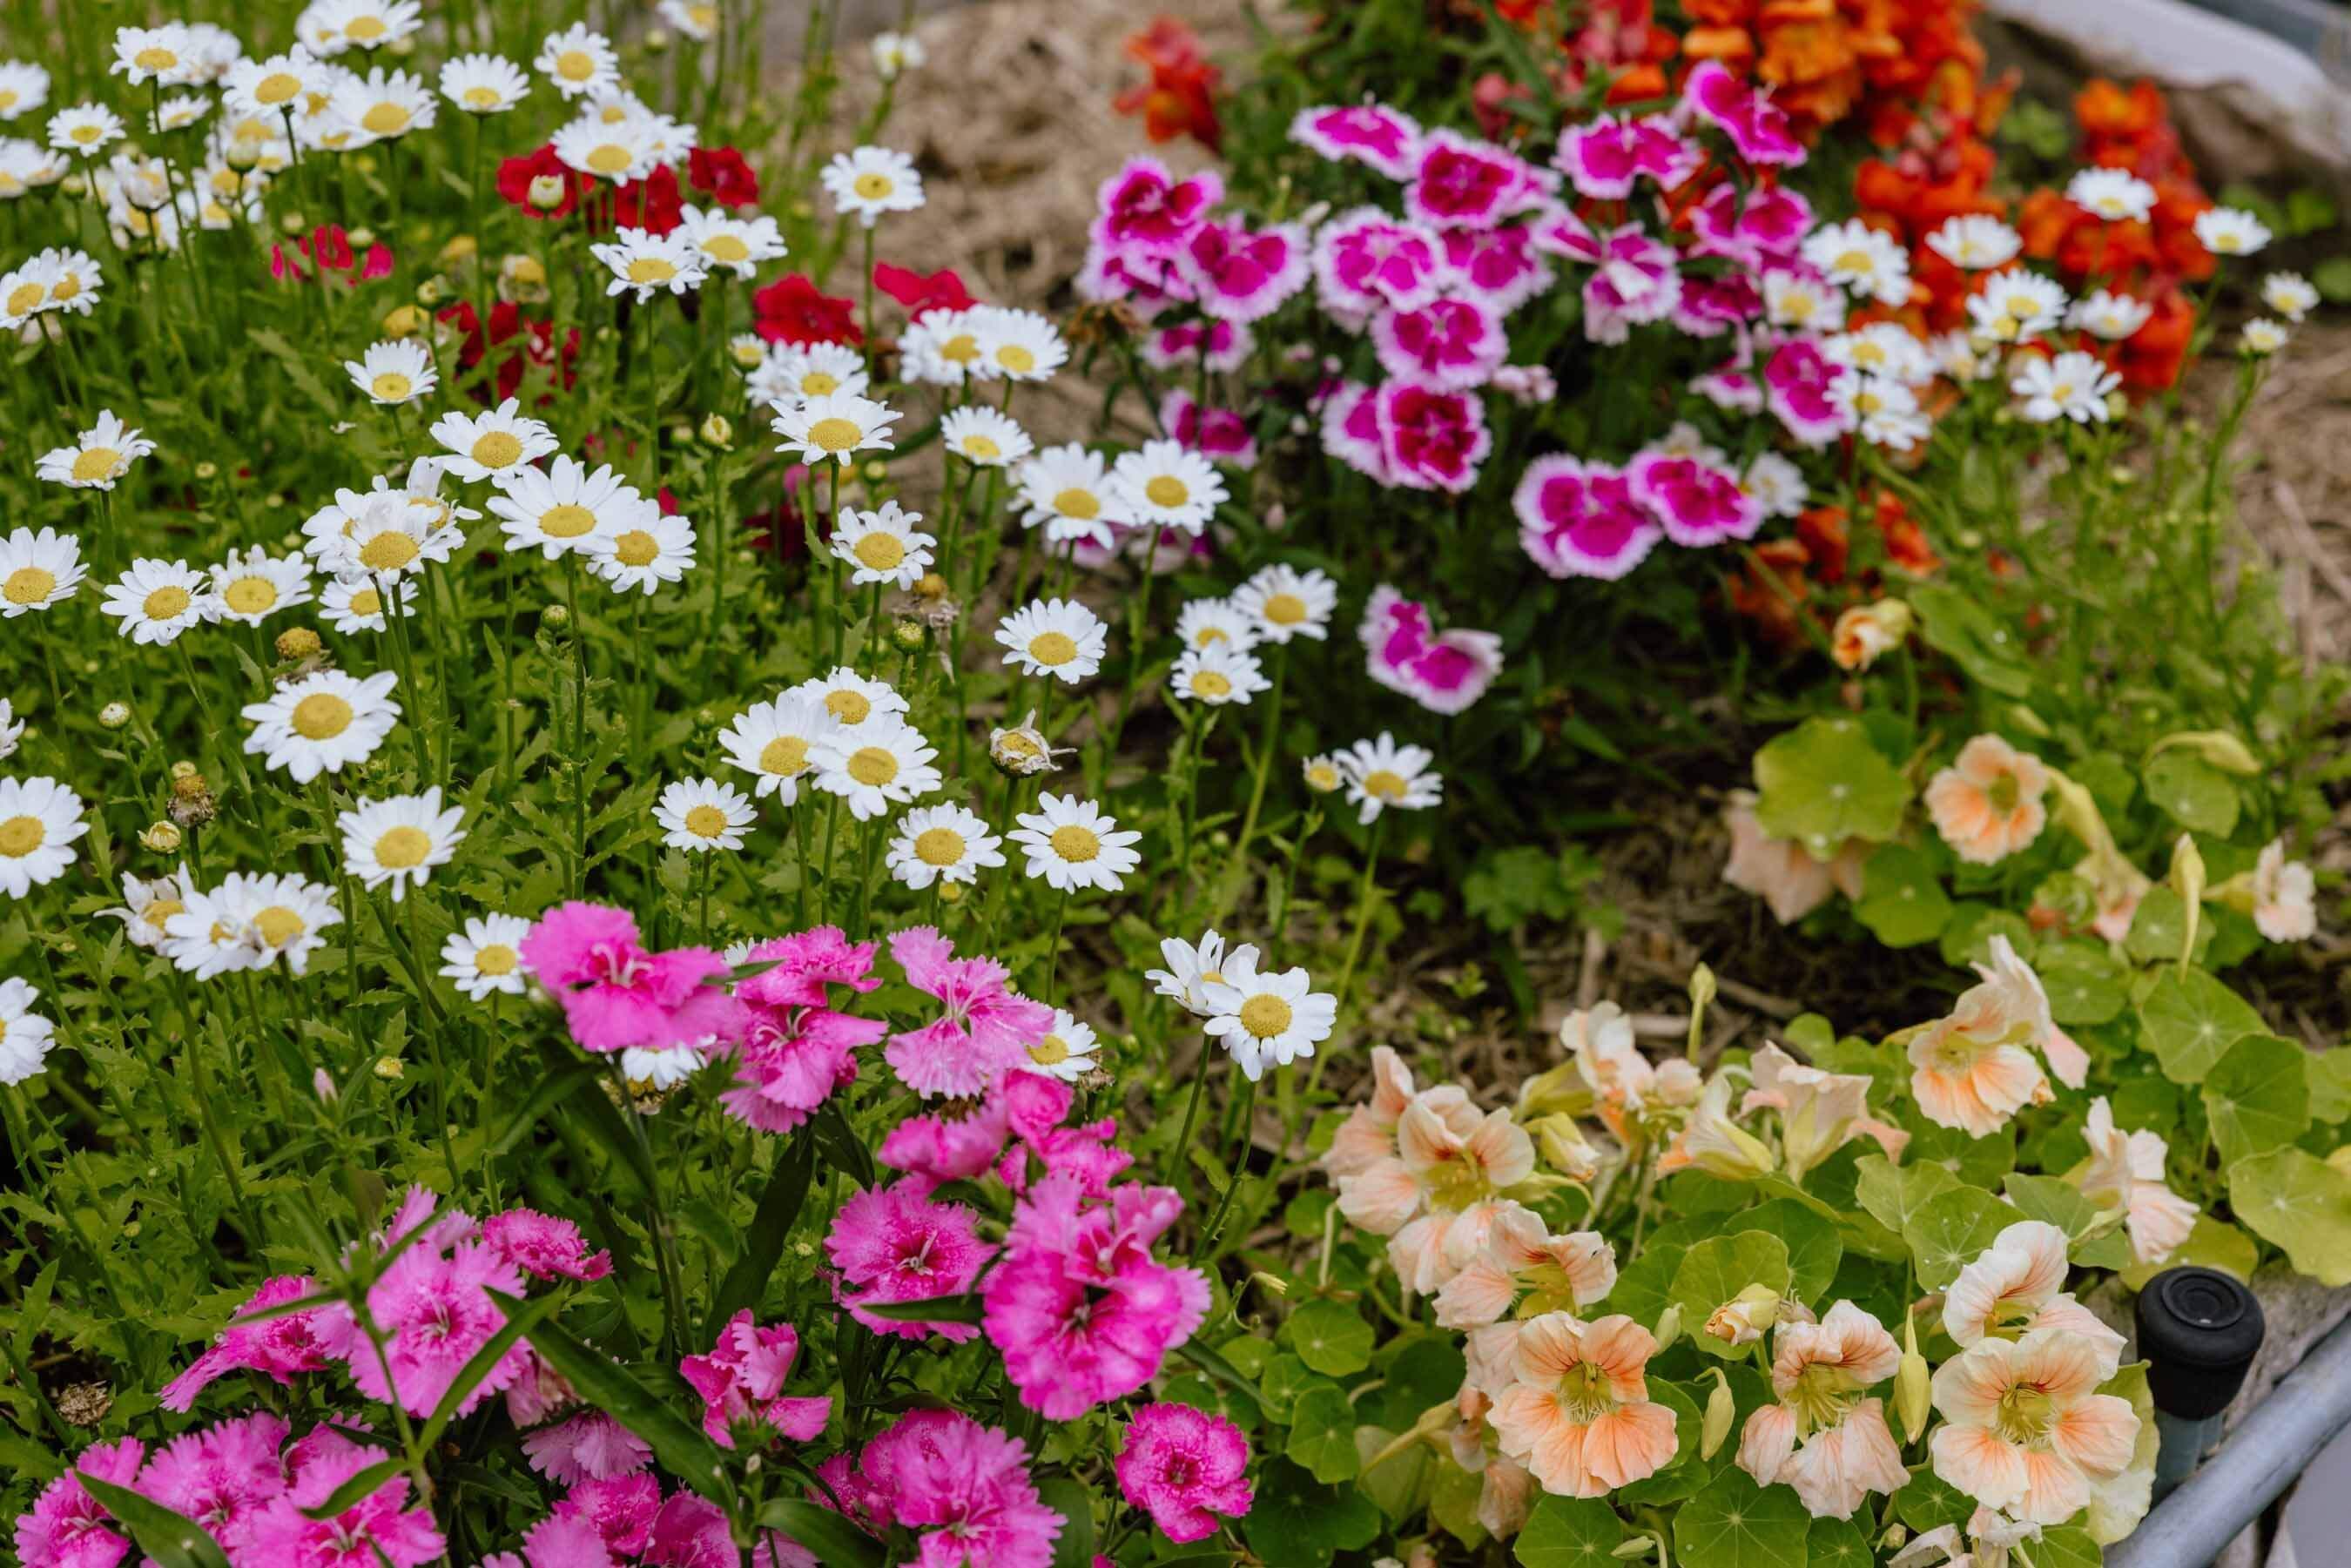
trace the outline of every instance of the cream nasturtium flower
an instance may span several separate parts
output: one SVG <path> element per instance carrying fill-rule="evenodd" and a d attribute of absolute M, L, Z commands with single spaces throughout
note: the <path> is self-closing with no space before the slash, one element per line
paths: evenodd
<path fill-rule="evenodd" d="M 1929 1440 L 1936 1476 L 1990 1508 L 2007 1511 L 2024 1521 L 2047 1526 L 2064 1523 L 2089 1505 L 2096 1484 L 2121 1475 L 2132 1459 L 2139 1422 L 2128 1400 L 2095 1392 L 2114 1370 L 2095 1342 L 2064 1328 L 2032 1330 L 2018 1340 L 1984 1339 L 1939 1368 L 1933 1377 L 1934 1405 L 1945 1420 Z"/>
<path fill-rule="evenodd" d="M 1776 1402 L 1751 1414 L 1742 1430 L 1736 1462 L 1761 1485 L 1790 1484 L 1813 1517 L 1848 1518 L 1872 1492 L 1890 1494 L 1903 1487 L 1908 1476 L 1880 1399 L 1867 1396 L 1870 1388 L 1896 1374 L 1902 1353 L 1878 1320 L 1849 1301 L 1838 1301 L 1819 1322 L 1786 1323 L 1778 1329 L 1770 1375 Z"/>

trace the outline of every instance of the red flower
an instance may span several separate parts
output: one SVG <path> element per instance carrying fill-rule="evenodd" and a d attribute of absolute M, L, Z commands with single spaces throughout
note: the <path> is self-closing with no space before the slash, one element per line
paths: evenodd
<path fill-rule="evenodd" d="M 1120 93 L 1113 102 L 1117 113 L 1144 115 L 1147 137 L 1156 143 L 1189 134 L 1213 152 L 1220 150 L 1221 126 L 1213 99 L 1221 83 L 1221 72 L 1200 55 L 1197 37 L 1187 26 L 1171 17 L 1161 16 L 1144 31 L 1128 37 L 1124 51 L 1150 69 L 1151 80 Z"/>
<path fill-rule="evenodd" d="M 347 285 L 355 287 L 360 281 L 389 277 L 393 269 L 393 253 L 381 242 L 371 246 L 362 263 L 353 251 L 344 230 L 337 225 L 320 225 L 296 242 L 296 255 L 288 256 L 282 246 L 272 245 L 270 267 L 274 278 L 305 280 L 328 271 L 359 274 L 346 279 Z"/>
<path fill-rule="evenodd" d="M 618 226 L 642 228 L 658 236 L 671 234 L 681 222 L 683 202 L 674 170 L 664 165 L 656 168 L 645 180 L 621 184 L 614 192 L 614 222 Z"/>
<path fill-rule="evenodd" d="M 500 195 L 525 216 L 538 220 L 565 218 L 577 209 L 583 196 L 594 188 L 595 182 L 563 164 L 549 143 L 526 156 L 503 160 L 498 169 L 497 186 Z M 549 176 L 560 182 L 561 199 L 552 209 L 542 209 L 530 200 L 530 190 L 535 180 Z"/>
<path fill-rule="evenodd" d="M 518 306 L 508 301 L 492 306 L 489 323 L 489 345 L 503 345 L 527 330 L 527 341 L 502 359 L 496 369 L 495 400 L 516 395 L 528 363 L 555 367 L 557 385 L 569 391 L 576 382 L 576 361 L 582 343 L 577 328 L 566 331 L 559 357 L 552 321 L 542 319 L 525 322 Z M 473 305 L 462 301 L 441 311 L 437 319 L 462 333 L 458 360 L 461 374 L 477 367 L 485 351 L 484 338 Z M 493 401 L 493 393 L 477 390 L 476 396 L 485 402 Z"/>
<path fill-rule="evenodd" d="M 948 268 L 926 275 L 883 262 L 874 266 L 874 283 L 878 288 L 907 308 L 911 320 L 919 320 L 933 311 L 964 309 L 975 303 L 956 272 Z"/>
<path fill-rule="evenodd" d="M 690 154 L 687 175 L 692 188 L 709 194 L 718 205 L 734 208 L 755 205 L 758 199 L 758 181 L 740 153 L 733 146 L 711 149 L 696 148 Z"/>
<path fill-rule="evenodd" d="M 799 345 L 820 342 L 862 343 L 863 337 L 854 319 L 854 304 L 850 298 L 827 296 L 805 275 L 793 274 L 754 292 L 755 330 L 767 341 Z"/>

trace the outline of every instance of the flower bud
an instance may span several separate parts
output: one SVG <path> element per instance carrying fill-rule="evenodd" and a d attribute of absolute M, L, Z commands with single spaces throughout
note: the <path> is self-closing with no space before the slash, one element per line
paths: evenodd
<path fill-rule="evenodd" d="M 386 1055 L 378 1058 L 371 1068 L 376 1077 L 388 1081 L 396 1081 L 404 1077 L 404 1062 L 397 1056 Z"/>
<path fill-rule="evenodd" d="M 1337 762 L 1327 753 L 1305 758 L 1301 766 L 1303 781 L 1310 789 L 1319 794 L 1328 794 L 1339 790 L 1344 783 L 1344 777 Z"/>
<path fill-rule="evenodd" d="M 943 904 L 950 905 L 958 904 L 964 900 L 965 894 L 963 885 L 957 883 L 945 882 L 938 884 L 938 895 Z"/>
<path fill-rule="evenodd" d="M 1881 655 L 1901 646 L 1909 634 L 1915 619 L 1911 607 L 1900 598 L 1885 598 L 1871 605 L 1848 607 L 1838 618 L 1832 635 L 1832 656 L 1840 667 L 1852 671 L 1865 670 Z"/>
<path fill-rule="evenodd" d="M 2149 758 L 2173 748 L 2186 749 L 2218 769 L 2244 777 L 2258 776 L 2264 768 L 2243 741 L 2231 732 L 2216 730 L 2178 732 L 2160 738 L 2150 749 Z"/>
<path fill-rule="evenodd" d="M 322 649 L 321 640 L 314 630 L 305 627 L 295 627 L 279 633 L 275 640 L 274 646 L 280 659 L 295 661 L 313 656 Z"/>
<path fill-rule="evenodd" d="M 1576 1183 L 1589 1183 L 1598 1175 L 1602 1163 L 1600 1153 L 1585 1139 L 1579 1125 L 1567 1114 L 1552 1114 L 1531 1124 L 1544 1159 L 1554 1169 Z"/>
<path fill-rule="evenodd" d="M 540 211 L 552 211 L 562 205 L 565 196 L 565 183 L 559 177 L 549 173 L 533 177 L 528 189 L 527 199 L 531 206 Z"/>
<path fill-rule="evenodd" d="M 185 759 L 172 761 L 169 768 L 169 775 L 172 779 L 176 780 L 195 775 L 198 771 L 196 764 L 193 761 Z"/>
<path fill-rule="evenodd" d="M 381 329 L 387 338 L 397 339 L 416 335 L 423 331 L 431 322 L 426 311 L 415 304 L 402 304 L 387 313 L 381 321 Z"/>
<path fill-rule="evenodd" d="M 2208 880 L 2206 865 L 2190 834 L 2183 832 L 2176 842 L 2168 876 L 2168 883 L 2186 907 L 2180 959 L 2183 968 L 2191 961 L 2201 920 L 2201 904 Z"/>
<path fill-rule="evenodd" d="M 548 606 L 541 613 L 542 624 L 551 628 L 559 629 L 567 625 L 569 618 L 569 612 L 566 606 L 559 603 Z"/>
<path fill-rule="evenodd" d="M 478 245 L 475 235 L 461 233 L 454 235 L 441 247 L 437 256 L 438 265 L 444 268 L 454 269 L 475 257 L 478 251 Z"/>
<path fill-rule="evenodd" d="M 106 704 L 99 712 L 99 720 L 102 727 L 110 730 L 120 729 L 131 721 L 131 711 L 128 705 L 117 701 Z"/>
<path fill-rule="evenodd" d="M 314 1092 L 318 1099 L 323 1103 L 330 1103 L 338 1098 L 339 1091 L 332 1075 L 322 1066 L 314 1070 L 313 1083 Z"/>
<path fill-rule="evenodd" d="M 218 469 L 215 464 L 208 460 L 200 462 L 194 465 L 193 474 L 199 481 L 209 481 L 217 476 Z"/>
<path fill-rule="evenodd" d="M 1028 777 L 1057 768 L 1051 747 L 1034 724 L 1035 715 L 1032 710 L 1016 727 L 991 729 L 989 754 L 995 767 L 1008 777 Z"/>
<path fill-rule="evenodd" d="M 415 290 L 415 298 L 418 304 L 429 309 L 437 306 L 449 296 L 447 287 L 440 277 L 429 277 L 420 282 Z"/>
<path fill-rule="evenodd" d="M 183 835 L 180 828 L 169 821 L 158 821 L 140 831 L 139 838 L 141 845 L 152 852 L 162 854 L 171 854 L 180 850 L 183 841 Z"/>
<path fill-rule="evenodd" d="M 1906 1443 L 1916 1443 L 1924 1428 L 1929 1414 L 1931 1391 L 1929 1369 L 1923 1354 L 1918 1351 L 1915 1313 L 1906 1313 L 1906 1347 L 1896 1372 L 1894 1405 L 1904 1429 Z"/>
<path fill-rule="evenodd" d="M 767 360 L 766 343 L 755 334 L 738 334 L 730 340 L 729 354 L 738 368 L 747 371 L 758 370 Z"/>
<path fill-rule="evenodd" d="M 705 417 L 699 427 L 698 435 L 704 444 L 715 450 L 724 451 L 731 446 L 734 434 L 731 423 L 725 415 L 714 413 Z"/>
<path fill-rule="evenodd" d="M 1717 1308 L 1708 1317 L 1703 1330 L 1708 1335 L 1732 1346 L 1742 1346 L 1758 1341 L 1779 1319 L 1782 1302 L 1779 1291 L 1758 1283 L 1745 1288 L 1735 1297 Z"/>
<path fill-rule="evenodd" d="M 1278 1276 L 1261 1271 L 1252 1272 L 1251 1280 L 1261 1291 L 1280 1298 L 1286 1297 L 1289 1290 L 1288 1281 Z"/>
<path fill-rule="evenodd" d="M 940 572 L 925 572 L 914 584 L 913 591 L 916 596 L 925 601 L 935 601 L 945 599 L 950 591 L 950 583 Z"/>
<path fill-rule="evenodd" d="M 924 644 L 926 635 L 925 630 L 920 622 L 913 621 L 899 622 L 893 628 L 893 638 L 896 644 L 903 650 L 910 652 L 920 649 Z"/>
<path fill-rule="evenodd" d="M 288 212 L 282 214 L 279 220 L 280 230 L 289 237 L 301 235 L 308 226 L 305 215 L 298 212 Z"/>
<path fill-rule="evenodd" d="M 1661 1313 L 1653 1330 L 1660 1353 L 1668 1348 L 1678 1340 L 1681 1332 L 1683 1312 L 1679 1303 L 1672 1303 Z"/>
<path fill-rule="evenodd" d="M 1729 1434 L 1736 1413 L 1736 1401 L 1720 1369 L 1716 1367 L 1712 1371 L 1716 1385 L 1708 1396 L 1703 1417 L 1700 1451 L 1701 1459 L 1711 1460 Z"/>

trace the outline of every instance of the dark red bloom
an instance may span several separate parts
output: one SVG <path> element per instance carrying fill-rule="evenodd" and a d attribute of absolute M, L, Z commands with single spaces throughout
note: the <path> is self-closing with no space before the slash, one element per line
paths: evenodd
<path fill-rule="evenodd" d="M 613 221 L 618 226 L 640 228 L 656 235 L 667 235 L 678 226 L 682 214 L 682 197 L 674 170 L 663 164 L 643 180 L 622 184 L 614 191 Z"/>
<path fill-rule="evenodd" d="M 577 209 L 584 196 L 594 189 L 597 183 L 563 164 L 549 143 L 523 157 L 505 159 L 498 167 L 497 186 L 500 195 L 527 217 L 542 220 L 565 218 Z M 561 182 L 561 201 L 552 209 L 541 209 L 530 201 L 530 188 L 535 180 L 545 175 Z"/>
<path fill-rule="evenodd" d="M 475 394 L 485 402 L 516 395 L 528 363 L 554 368 L 559 387 L 569 391 L 576 382 L 576 363 L 582 342 L 576 327 L 565 332 L 559 354 L 553 323 L 546 319 L 524 321 L 518 305 L 503 301 L 491 307 L 488 347 L 496 348 L 525 333 L 527 340 L 503 357 L 496 368 L 495 394 L 484 389 Z M 461 302 L 439 311 L 438 319 L 462 333 L 458 358 L 461 375 L 472 371 L 485 354 L 485 341 L 478 319 L 471 303 Z"/>
<path fill-rule="evenodd" d="M 774 508 L 749 514 L 741 520 L 753 549 L 786 562 L 807 555 L 807 532 L 803 503 L 814 513 L 819 538 L 830 537 L 831 525 L 805 466 L 795 463 L 785 469 L 780 481 L 780 499 Z"/>
<path fill-rule="evenodd" d="M 963 310 L 975 303 L 956 272 L 946 268 L 926 275 L 883 262 L 874 266 L 874 283 L 880 290 L 906 307 L 911 320 L 919 320 L 935 310 Z"/>
<path fill-rule="evenodd" d="M 854 302 L 849 298 L 825 296 L 806 275 L 791 274 L 754 292 L 755 330 L 766 341 L 799 345 L 822 342 L 861 344 L 864 338 L 854 319 Z"/>
<path fill-rule="evenodd" d="M 273 277 L 282 280 L 289 277 L 304 281 L 328 271 L 358 274 L 346 279 L 348 286 L 390 276 L 393 267 L 392 252 L 381 242 L 371 246 L 363 263 L 355 254 L 342 227 L 325 224 L 296 241 L 296 254 L 289 256 L 282 246 L 272 245 L 270 267 Z"/>
<path fill-rule="evenodd" d="M 759 195 L 758 179 L 738 151 L 732 147 L 695 148 L 689 153 L 688 182 L 695 190 L 708 193 L 718 205 L 734 208 L 756 205 Z"/>

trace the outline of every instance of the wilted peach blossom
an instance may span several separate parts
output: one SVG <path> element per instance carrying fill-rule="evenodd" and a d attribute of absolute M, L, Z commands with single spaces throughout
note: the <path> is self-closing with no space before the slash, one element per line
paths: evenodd
<path fill-rule="evenodd" d="M 2143 1264 L 2159 1264 L 2189 1238 L 2199 1211 L 2194 1203 L 2170 1191 L 2165 1180 L 2168 1145 L 2160 1134 L 2146 1130 L 2126 1132 L 2116 1125 L 2108 1100 L 2102 1095 L 2092 1103 L 2084 1131 L 2092 1155 L 2079 1179 L 2080 1190 L 2103 1210 L 2121 1210 L 2135 1256 Z"/>
<path fill-rule="evenodd" d="M 1753 1180 L 1771 1172 L 1775 1165 L 1772 1152 L 1759 1138 L 1736 1124 L 1729 1106 L 1733 1085 L 1729 1076 L 1719 1074 L 1704 1090 L 1698 1104 L 1657 1161 L 1656 1171 L 1661 1176 L 1694 1167 L 1727 1180 Z"/>
<path fill-rule="evenodd" d="M 1983 1339 L 1938 1369 L 1934 1377 L 1934 1403 L 1946 1422 L 1929 1438 L 1935 1474 L 1988 1508 L 2004 1510 L 2032 1523 L 2055 1526 L 2088 1506 L 2095 1484 L 2119 1475 L 2131 1462 L 2139 1421 L 2128 1400 L 2095 1392 L 2111 1372 L 2095 1343 L 2063 1328 L 2029 1331 L 2021 1340 Z"/>
<path fill-rule="evenodd" d="M 1945 1295 L 1943 1323 L 1947 1333 L 1963 1348 L 1993 1338 L 2061 1328 L 2091 1347 L 2098 1354 L 2101 1381 L 2116 1371 L 2125 1340 L 2064 1289 L 2068 1266 L 2065 1232 L 2045 1222 L 2026 1220 L 2007 1226 L 1985 1251 L 1964 1267 Z"/>
<path fill-rule="evenodd" d="M 1510 1312 L 1521 1289 L 1532 1291 L 1529 1304 L 1534 1311 L 1581 1309 L 1604 1297 L 1614 1283 L 1617 1272 L 1614 1249 L 1598 1233 L 1587 1230 L 1551 1236 L 1541 1215 L 1512 1201 L 1499 1206 L 1489 1227 L 1486 1249 L 1444 1284 L 1436 1300 L 1436 1318 L 1440 1326 L 1459 1329 L 1491 1323 Z"/>
<path fill-rule="evenodd" d="M 1867 1389 L 1895 1374 L 1901 1351 L 1878 1321 L 1849 1301 L 1838 1301 L 1817 1324 L 1797 1323 L 1779 1329 L 1771 1377 L 1779 1402 L 1753 1412 L 1741 1433 L 1737 1463 L 1761 1486 L 1787 1481 L 1815 1517 L 1847 1518 L 1871 1492 L 1893 1493 L 1908 1479 L 1898 1445 L 1888 1427 L 1880 1399 L 1863 1396 Z"/>
<path fill-rule="evenodd" d="M 1359 1175 L 1395 1154 L 1395 1127 L 1415 1094 L 1415 1084 L 1409 1069 L 1391 1047 L 1376 1046 L 1372 1051 L 1373 1093 L 1366 1103 L 1353 1108 L 1333 1136 L 1331 1147 L 1321 1159 L 1322 1169 L 1335 1178 Z"/>
<path fill-rule="evenodd" d="M 1936 774 L 1925 791 L 1925 801 L 1937 830 L 1962 861 L 1991 865 L 2029 846 L 2040 834 L 2048 818 L 2043 798 L 2050 787 L 2050 772 L 2038 758 L 2017 750 L 2000 736 L 1987 733 L 1976 736 L 1963 746 L 1954 762 Z"/>
<path fill-rule="evenodd" d="M 1496 1399 L 1490 1416 L 1504 1455 L 1521 1461 L 1547 1491 L 1560 1495 L 1596 1498 L 1656 1472 L 1677 1451 L 1676 1420 L 1670 1408 L 1648 1400 L 1644 1369 L 1657 1347 L 1656 1338 L 1628 1316 L 1612 1315 L 1585 1325 L 1564 1312 L 1528 1319 L 1519 1326 L 1515 1381 Z"/>
<path fill-rule="evenodd" d="M 1748 790 L 1732 790 L 1727 800 L 1723 819 L 1731 834 L 1731 850 L 1722 875 L 1726 883 L 1761 897 L 1782 925 L 1796 922 L 1825 902 L 1833 890 L 1857 900 L 1863 893 L 1862 867 L 1868 849 L 1857 841 L 1846 844 L 1831 862 L 1820 861 L 1798 840 L 1775 838 L 1764 831 L 1756 817 L 1757 794 Z"/>
<path fill-rule="evenodd" d="M 1769 1108 L 1780 1115 L 1782 1156 L 1790 1177 L 1797 1180 L 1855 1135 L 1876 1138 L 1889 1159 L 1897 1159 L 1909 1140 L 1907 1132 L 1867 1116 L 1866 1096 L 1873 1081 L 1865 1075 L 1834 1073 L 1797 1062 L 1775 1043 L 1768 1043 L 1751 1059 L 1752 1084 L 1741 1103 L 1742 1113 Z"/>
<path fill-rule="evenodd" d="M 1561 1025 L 1560 1037 L 1593 1098 L 1596 1113 L 1614 1135 L 1628 1145 L 1644 1141 L 1661 1127 L 1678 1122 L 1680 1113 L 1698 1101 L 1704 1084 L 1697 1067 L 1677 1057 L 1654 1066 L 1637 1051 L 1630 1020 L 1614 1003 L 1604 1002 L 1589 1010 L 1573 1013 Z"/>
<path fill-rule="evenodd" d="M 1869 605 L 1852 605 L 1839 615 L 1832 633 L 1832 657 L 1839 666 L 1849 671 L 1865 670 L 1882 654 L 1902 645 L 1908 634 L 1915 618 L 1909 605 L 1903 599 L 1888 598 Z"/>

